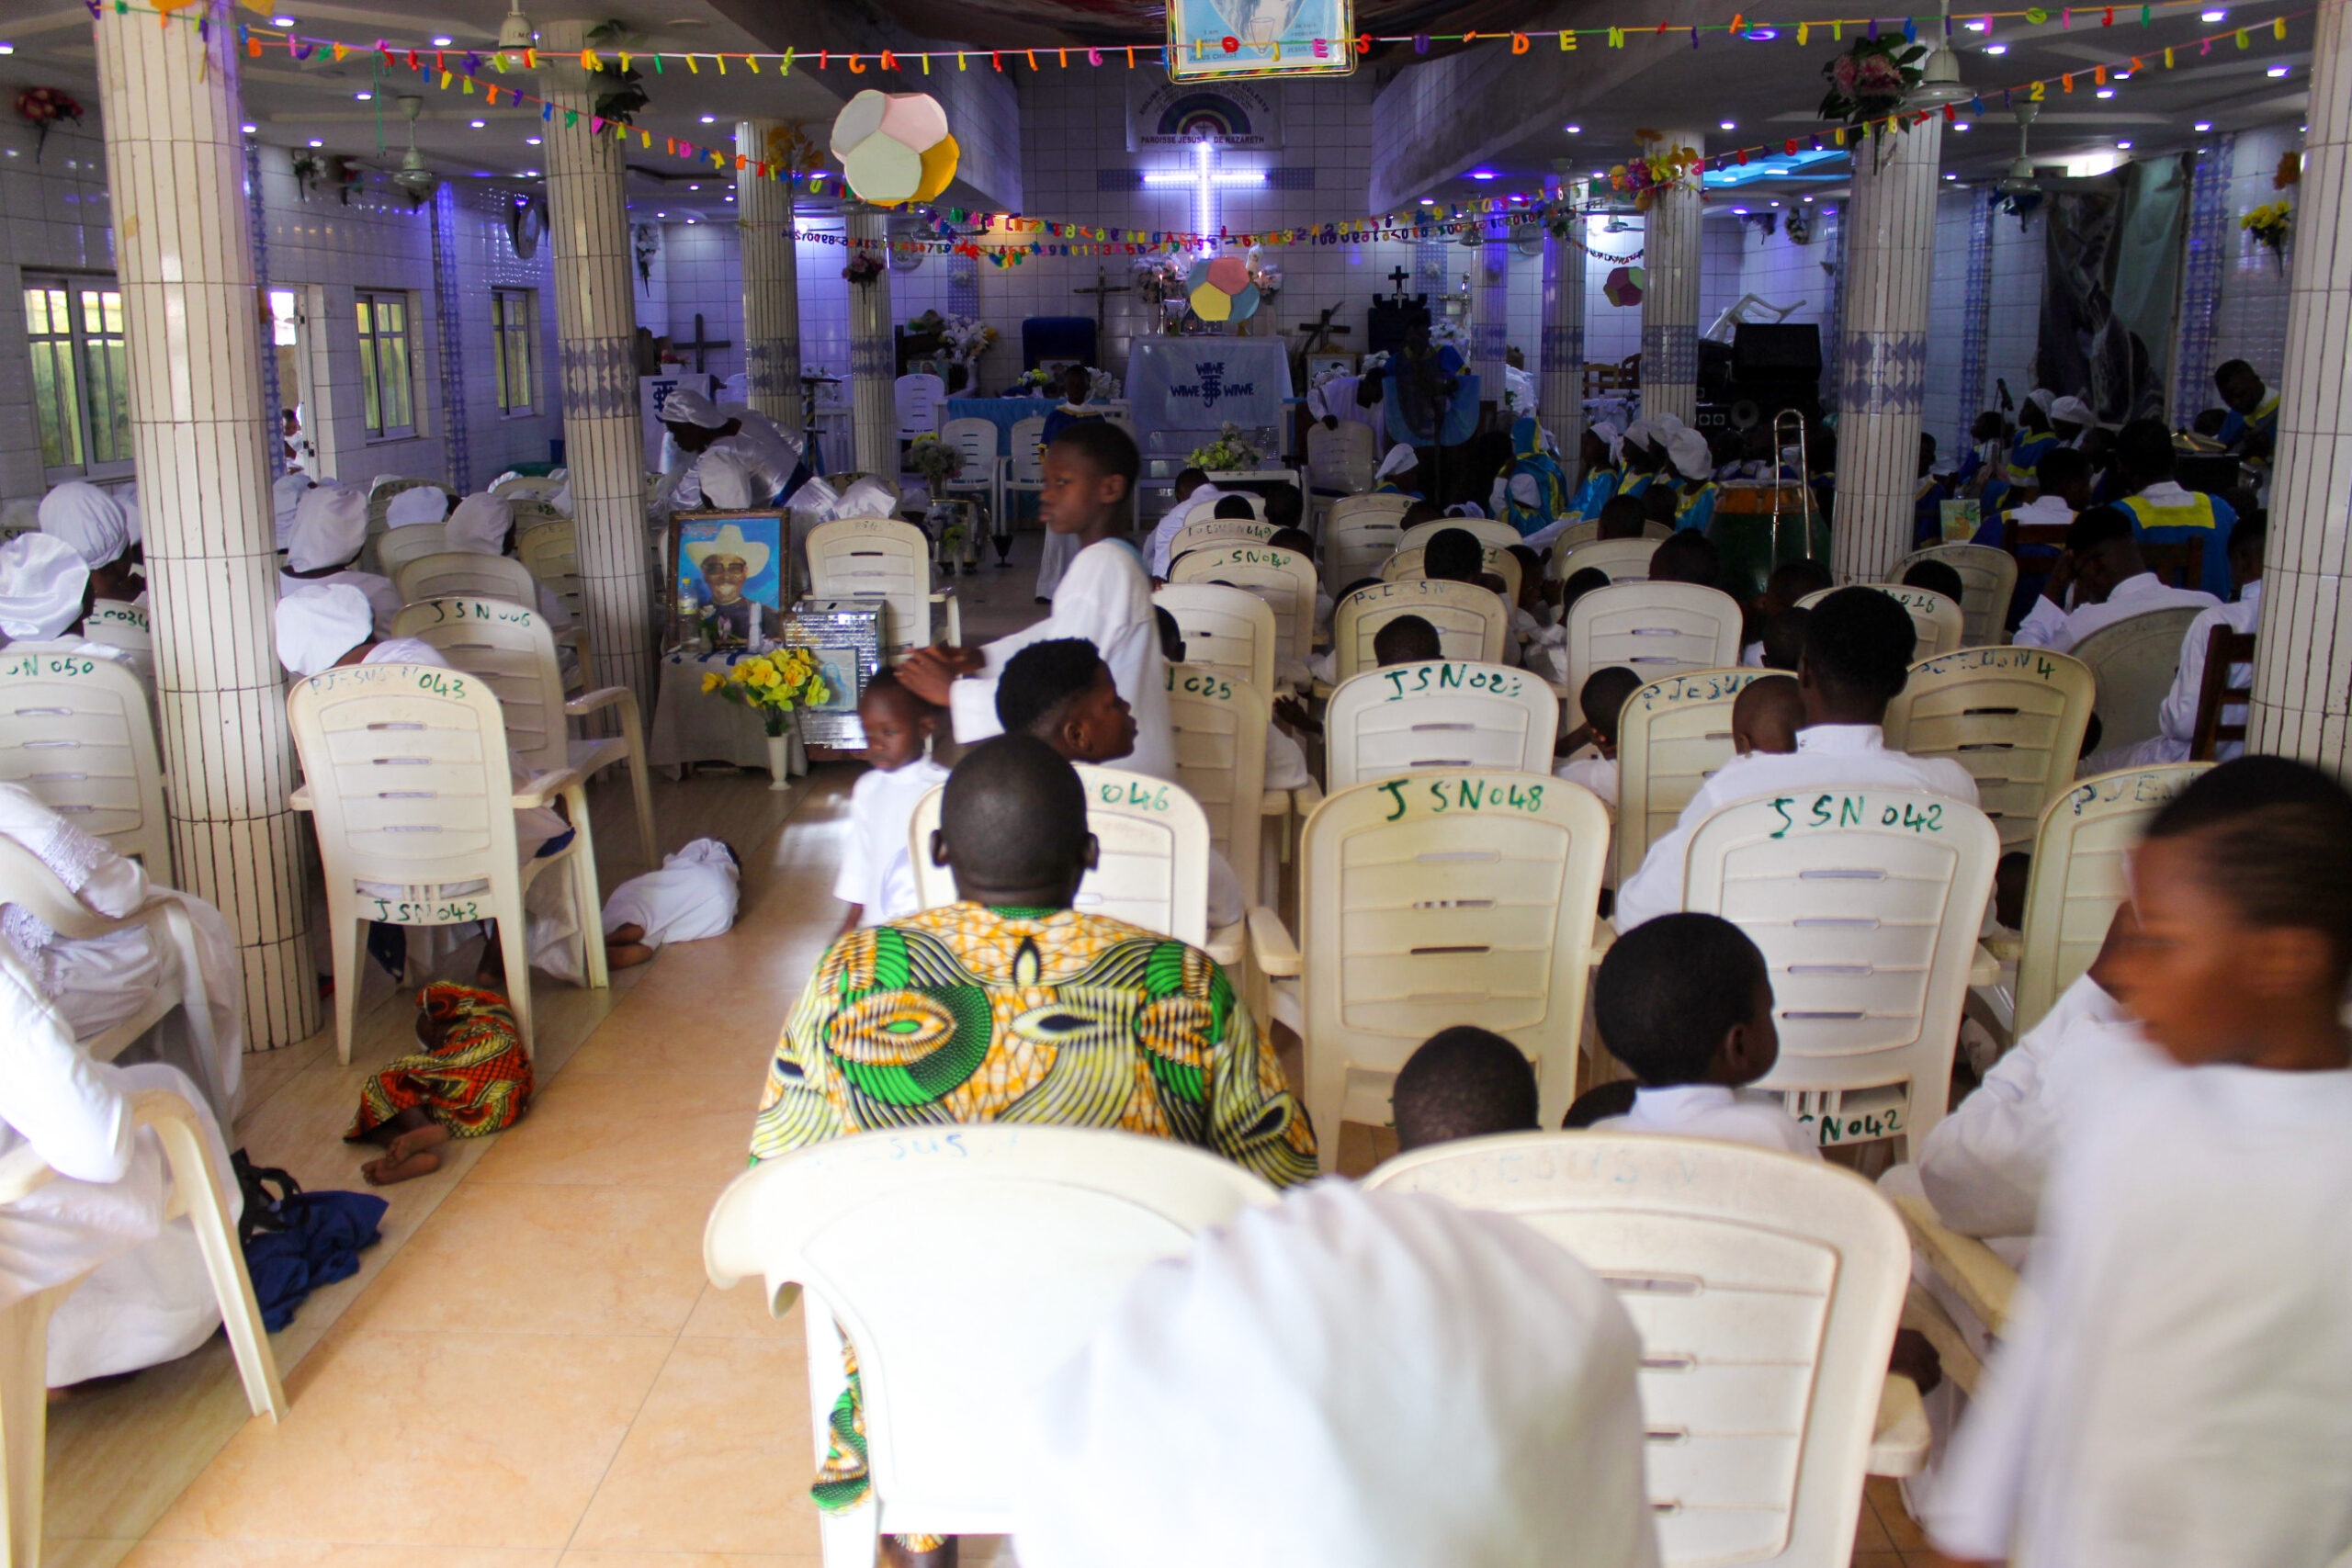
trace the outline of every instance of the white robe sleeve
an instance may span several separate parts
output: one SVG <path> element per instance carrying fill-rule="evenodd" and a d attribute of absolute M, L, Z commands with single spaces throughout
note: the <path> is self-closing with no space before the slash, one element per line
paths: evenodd
<path fill-rule="evenodd" d="M 2200 612 L 2184 635 L 2175 680 L 2159 709 L 2159 728 L 2162 735 L 2177 741 L 2192 741 L 2201 695 L 2208 645 L 2212 627 L 2225 618 L 2222 609 Z"/>
<path fill-rule="evenodd" d="M 109 1074 L 77 1047 L 52 1010 L 39 998 L 15 966 L 0 967 L 0 1120 L 23 1136 L 60 1175 L 93 1183 L 119 1182 L 130 1168 L 134 1131 L 130 1105 Z"/>
<path fill-rule="evenodd" d="M 2070 647 L 2074 639 L 2069 630 L 2067 615 L 2046 597 L 2038 597 L 2012 639 L 2017 646 L 2038 647 L 2062 651 Z"/>
<path fill-rule="evenodd" d="M 1638 870 L 1617 889 L 1611 923 L 1621 934 L 1664 914 L 1682 909 L 1688 844 L 1691 833 L 1723 801 L 1741 796 L 1714 787 L 1724 773 L 1737 773 L 1736 758 L 1697 790 L 1678 818 L 1675 827 L 1651 845 Z"/>

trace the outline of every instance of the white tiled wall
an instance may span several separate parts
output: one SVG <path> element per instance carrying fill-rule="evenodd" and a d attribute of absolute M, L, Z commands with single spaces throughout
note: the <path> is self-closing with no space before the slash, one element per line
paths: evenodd
<path fill-rule="evenodd" d="M 101 140 L 95 113 L 79 125 L 56 128 L 38 153 L 35 130 L 14 117 L 0 124 L 0 282 L 8 291 L 0 316 L 0 498 L 37 500 L 45 488 L 30 389 L 25 320 L 20 304 L 19 277 L 24 268 L 113 271 L 113 241 Z"/>
<path fill-rule="evenodd" d="M 2293 239 L 2283 255 L 2276 255 L 2236 224 L 2245 212 L 2281 198 L 2272 181 L 2282 155 L 2301 147 L 2302 138 L 2292 125 L 2241 132 L 2236 138 L 2231 177 L 2225 199 L 2227 231 L 2219 305 L 2214 320 L 2213 352 L 2215 364 L 2230 358 L 2245 358 L 2275 391 L 2285 364 L 2289 288 L 2286 271 L 2292 262 Z M 2219 400 L 2211 386 L 2199 389 L 2187 407 L 2213 406 Z M 2290 191 L 2287 197 L 2298 209 L 2303 206 L 2300 191 Z"/>

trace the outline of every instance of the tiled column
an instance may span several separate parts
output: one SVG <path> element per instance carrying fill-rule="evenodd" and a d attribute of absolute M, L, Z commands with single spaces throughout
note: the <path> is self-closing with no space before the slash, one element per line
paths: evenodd
<path fill-rule="evenodd" d="M 277 577 L 266 446 L 277 426 L 264 406 L 234 28 L 218 15 L 201 35 L 194 14 L 165 27 L 150 15 L 100 8 L 94 24 L 119 280 L 128 315 L 131 435 L 142 509 L 176 885 L 219 906 L 241 950 L 249 1043 L 258 1050 L 295 1043 L 321 1025 L 316 969 L 310 949 L 302 840 L 309 826 L 286 805 L 295 782 L 282 682 L 272 642 Z"/>
<path fill-rule="evenodd" d="M 1566 238 L 1546 228 L 1544 254 L 1539 360 L 1539 400 L 1542 422 L 1555 442 L 1571 487 L 1580 482 L 1586 265 L 1586 256 L 1578 243 L 1584 238 L 1585 220 L 1573 214 L 1552 220 L 1567 228 Z"/>
<path fill-rule="evenodd" d="M 600 135 L 593 130 L 594 91 L 576 62 L 588 23 L 562 21 L 548 23 L 540 39 L 546 96 L 556 109 L 544 130 L 566 458 L 574 503 L 586 626 L 600 681 L 631 686 L 642 705 L 651 702 L 654 636 L 648 578 L 643 457 L 635 357 L 632 244 L 625 201 L 622 147 L 607 123 Z"/>
<path fill-rule="evenodd" d="M 465 385 L 467 345 L 463 329 L 455 216 L 457 187 L 445 182 L 437 190 L 432 203 L 432 252 L 437 343 L 437 368 L 441 390 L 446 466 L 451 487 L 461 496 L 471 491 L 469 434 Z"/>
<path fill-rule="evenodd" d="M 1643 254 L 1647 281 L 1642 302 L 1641 412 L 1647 418 L 1668 412 L 1688 423 L 1696 423 L 1697 324 L 1702 256 L 1702 197 L 1697 186 L 1679 186 L 1656 199 L 1647 213 Z M 1661 145 L 1705 150 L 1704 132 L 1694 128 L 1666 130 Z"/>
<path fill-rule="evenodd" d="M 2290 282 L 2289 327 L 2247 749 L 2299 757 L 2342 773 L 2352 761 L 2352 636 L 2346 622 L 2347 545 L 2352 545 L 2352 35 L 2344 6 L 2330 6 L 2318 11 Z"/>
<path fill-rule="evenodd" d="M 769 119 L 740 121 L 736 128 L 737 153 L 753 164 L 736 172 L 743 304 L 743 333 L 748 405 L 797 436 L 802 429 L 801 357 L 797 270 L 790 185 L 783 179 L 762 178 L 756 164 L 769 156 L 767 143 L 770 132 L 790 129 L 786 121 Z"/>
<path fill-rule="evenodd" d="M 1845 254 L 1842 334 L 1837 349 L 1840 391 L 1836 496 L 1833 510 L 1833 570 L 1843 582 L 1883 581 L 1912 545 L 1935 231 L 1936 189 L 1942 120 L 1932 114 L 1918 126 L 1857 141 Z"/>
<path fill-rule="evenodd" d="M 1952 434 L 1951 455 L 1956 457 L 1973 443 L 1972 429 L 1978 412 L 1985 408 L 1984 385 L 1990 320 L 1991 231 L 1994 192 L 1980 186 L 1972 197 L 1966 288 L 1962 325 L 1963 335 L 1959 392 L 1959 427 Z"/>
<path fill-rule="evenodd" d="M 1477 271 L 1474 281 L 1476 315 L 1472 333 L 1472 369 L 1480 378 L 1482 400 L 1493 403 L 1499 416 L 1507 417 L 1504 409 L 1506 355 L 1508 347 L 1509 272 L 1510 248 L 1508 240 L 1508 223 L 1489 218 L 1477 255 Z"/>
<path fill-rule="evenodd" d="M 887 212 L 854 200 L 844 206 L 847 260 L 868 254 L 886 265 L 870 284 L 850 284 L 851 374 L 855 470 L 895 481 L 899 472 L 895 403 L 895 360 L 887 250 Z"/>

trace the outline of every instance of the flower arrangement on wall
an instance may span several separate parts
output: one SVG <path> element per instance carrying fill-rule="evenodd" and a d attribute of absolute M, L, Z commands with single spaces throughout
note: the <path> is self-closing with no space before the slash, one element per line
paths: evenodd
<path fill-rule="evenodd" d="M 2286 200 L 2280 199 L 2256 208 L 2243 215 L 2239 221 L 2241 229 L 2247 232 L 2260 244 L 2269 249 L 2278 265 L 2283 270 L 2283 248 L 2291 234 L 2293 209 Z"/>
<path fill-rule="evenodd" d="M 842 269 L 842 276 L 854 287 L 871 288 L 885 270 L 885 264 L 881 257 L 872 252 L 861 251 L 855 254 Z"/>
<path fill-rule="evenodd" d="M 1633 194 L 1636 211 L 1646 212 L 1659 195 L 1675 190 L 1699 189 L 1702 155 L 1695 149 L 1686 146 L 1667 146 L 1661 132 L 1639 129 L 1634 133 L 1644 151 L 1611 170 L 1611 187 Z"/>
<path fill-rule="evenodd" d="M 38 163 L 44 148 L 47 135 L 53 125 L 61 121 L 79 122 L 85 112 L 79 102 L 59 89 L 37 85 L 19 92 L 16 99 L 17 113 L 37 128 L 36 159 Z"/>
<path fill-rule="evenodd" d="M 1863 38 L 1826 63 L 1822 71 L 1830 86 L 1818 109 L 1822 118 L 1855 130 L 1867 126 L 1874 139 L 1883 137 L 1890 117 L 1898 128 L 1907 130 L 1910 122 L 1896 115 L 1908 91 L 1919 83 L 1929 45 L 1894 36 L 1887 39 Z"/>

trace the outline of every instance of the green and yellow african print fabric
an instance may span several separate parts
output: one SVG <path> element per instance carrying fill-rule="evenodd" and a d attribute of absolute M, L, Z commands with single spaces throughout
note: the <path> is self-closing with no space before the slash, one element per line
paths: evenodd
<path fill-rule="evenodd" d="M 751 1144 L 753 1158 L 770 1157 L 835 1136 L 904 1125 L 1011 1122 L 1101 1127 L 1177 1139 L 1223 1155 L 1280 1187 L 1304 1182 L 1316 1174 L 1313 1130 L 1221 968 L 1198 949 L 1117 920 L 1072 910 L 1006 910 L 960 903 L 846 935 L 829 951 L 785 1026 Z"/>

